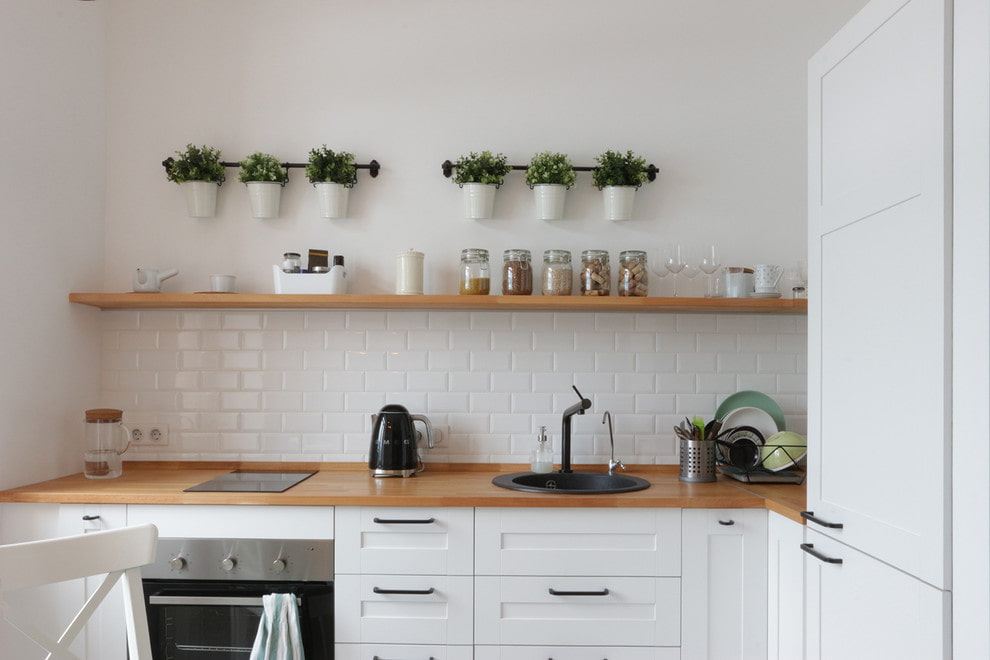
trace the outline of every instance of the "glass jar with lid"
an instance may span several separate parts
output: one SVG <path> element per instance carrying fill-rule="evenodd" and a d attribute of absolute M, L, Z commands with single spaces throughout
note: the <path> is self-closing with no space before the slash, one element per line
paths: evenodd
<path fill-rule="evenodd" d="M 461 251 L 460 281 L 459 294 L 464 295 L 488 295 L 490 291 L 490 278 L 489 255 L 487 249 L 469 248 Z"/>
<path fill-rule="evenodd" d="M 609 253 L 604 250 L 584 250 L 582 254 L 582 270 L 580 276 L 581 294 L 587 296 L 608 296 L 610 292 L 610 278 Z"/>
<path fill-rule="evenodd" d="M 636 250 L 620 251 L 620 267 L 617 280 L 618 296 L 648 296 L 648 279 L 647 256 L 646 251 Z"/>
<path fill-rule="evenodd" d="M 301 255 L 298 253 L 290 252 L 283 253 L 282 271 L 286 273 L 299 273 L 301 269 Z"/>
<path fill-rule="evenodd" d="M 573 273 L 571 263 L 571 254 L 568 250 L 551 249 L 544 252 L 542 287 L 542 294 L 546 296 L 569 296 L 572 292 Z"/>
<path fill-rule="evenodd" d="M 504 251 L 503 256 L 502 295 L 532 295 L 533 281 L 531 262 L 531 254 L 529 250 L 521 249 L 509 249 Z"/>

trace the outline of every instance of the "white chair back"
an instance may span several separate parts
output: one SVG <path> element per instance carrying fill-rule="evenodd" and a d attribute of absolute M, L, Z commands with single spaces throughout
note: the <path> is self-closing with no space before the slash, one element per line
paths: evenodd
<path fill-rule="evenodd" d="M 15 627 L 47 651 L 49 659 L 76 658 L 67 650 L 96 609 L 119 579 L 123 584 L 125 618 L 129 656 L 131 660 L 151 660 L 150 639 L 139 568 L 154 561 L 158 530 L 152 523 L 120 529 L 46 540 L 0 546 L 0 605 L 4 617 Z M 101 585 L 90 597 L 56 641 L 52 640 L 31 624 L 15 620 L 8 605 L 2 598 L 4 592 L 103 574 L 107 575 Z"/>

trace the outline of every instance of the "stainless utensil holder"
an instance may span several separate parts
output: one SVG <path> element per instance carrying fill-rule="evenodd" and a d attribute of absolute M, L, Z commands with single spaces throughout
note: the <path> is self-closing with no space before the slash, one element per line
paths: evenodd
<path fill-rule="evenodd" d="M 716 443 L 709 440 L 689 440 L 685 438 L 680 438 L 680 469 L 679 480 L 687 482 L 716 482 L 715 460 L 716 454 L 715 449 Z"/>

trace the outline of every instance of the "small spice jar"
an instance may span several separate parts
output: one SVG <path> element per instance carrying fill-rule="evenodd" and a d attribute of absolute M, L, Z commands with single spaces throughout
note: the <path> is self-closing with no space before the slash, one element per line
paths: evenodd
<path fill-rule="evenodd" d="M 489 253 L 486 249 L 469 248 L 461 251 L 460 283 L 459 294 L 464 295 L 488 295 L 490 291 L 490 280 Z"/>
<path fill-rule="evenodd" d="M 531 263 L 531 254 L 529 250 L 521 249 L 509 249 L 504 251 L 503 258 L 502 291 L 503 295 L 531 295 L 533 288 L 533 279 Z"/>
<path fill-rule="evenodd" d="M 286 273 L 299 273 L 301 269 L 301 257 L 300 253 L 288 252 L 283 254 L 282 270 Z"/>
<path fill-rule="evenodd" d="M 607 251 L 601 250 L 586 250 L 582 252 L 581 290 L 581 294 L 587 296 L 608 296 L 610 292 L 610 276 L 609 255 Z"/>
<path fill-rule="evenodd" d="M 618 296 L 648 296 L 648 279 L 647 256 L 646 251 L 636 250 L 620 251 L 620 268 L 617 280 Z"/>
<path fill-rule="evenodd" d="M 569 296 L 572 292 L 573 273 L 571 263 L 571 253 L 566 250 L 551 249 L 544 252 L 542 287 L 542 293 L 546 296 Z"/>

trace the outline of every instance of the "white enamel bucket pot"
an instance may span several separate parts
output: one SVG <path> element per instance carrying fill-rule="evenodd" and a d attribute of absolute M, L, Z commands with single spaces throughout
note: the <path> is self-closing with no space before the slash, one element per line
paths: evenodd
<path fill-rule="evenodd" d="M 253 217 L 258 218 L 275 218 L 279 216 L 280 196 L 282 187 L 280 183 L 276 182 L 262 182 L 255 181 L 246 183 L 248 190 L 252 211 Z"/>
<path fill-rule="evenodd" d="M 612 221 L 623 221 L 632 219 L 636 186 L 607 186 L 603 188 L 603 194 L 605 214 L 606 219 Z"/>
<path fill-rule="evenodd" d="M 317 192 L 321 217 L 328 218 L 343 218 L 347 216 L 347 211 L 349 188 L 342 184 L 330 182 L 319 182 L 314 184 L 316 188 Z"/>
<path fill-rule="evenodd" d="M 533 187 L 535 199 L 536 213 L 537 219 L 544 220 L 558 220 L 562 218 L 567 187 L 561 184 L 535 184 Z"/>
<path fill-rule="evenodd" d="M 217 196 L 219 187 L 215 182 L 196 180 L 183 182 L 179 185 L 184 191 L 188 216 L 196 218 L 215 217 Z"/>
<path fill-rule="evenodd" d="M 494 200 L 496 189 L 496 184 L 466 183 L 462 184 L 465 214 L 468 219 L 487 219 L 493 216 Z"/>

